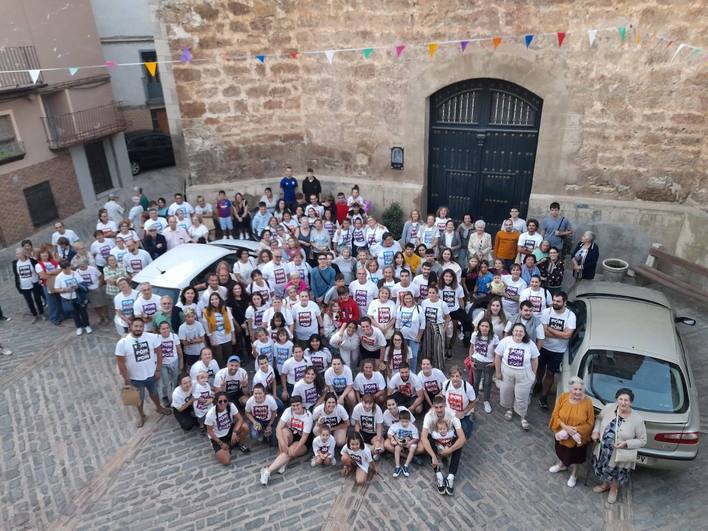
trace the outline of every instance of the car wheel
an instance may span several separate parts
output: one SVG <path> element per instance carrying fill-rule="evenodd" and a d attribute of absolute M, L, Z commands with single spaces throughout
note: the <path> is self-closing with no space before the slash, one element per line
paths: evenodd
<path fill-rule="evenodd" d="M 133 176 L 137 175 L 141 172 L 141 168 L 140 164 L 136 161 L 131 161 L 131 172 Z"/>

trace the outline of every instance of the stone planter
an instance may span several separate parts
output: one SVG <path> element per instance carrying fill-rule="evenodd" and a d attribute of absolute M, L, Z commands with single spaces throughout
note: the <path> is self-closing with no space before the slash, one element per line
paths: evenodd
<path fill-rule="evenodd" d="M 607 258 L 602 261 L 602 266 L 605 277 L 608 281 L 621 282 L 628 271 L 629 265 L 626 261 L 618 258 Z"/>

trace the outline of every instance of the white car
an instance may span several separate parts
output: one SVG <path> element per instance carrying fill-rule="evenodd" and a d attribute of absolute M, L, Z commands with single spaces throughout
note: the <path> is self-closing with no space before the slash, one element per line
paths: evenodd
<path fill-rule="evenodd" d="M 251 256 L 255 256 L 260 243 L 249 240 L 232 240 L 218 240 L 205 245 L 190 243 L 181 245 L 170 250 L 152 262 L 139 273 L 133 277 L 132 281 L 134 286 L 144 282 L 149 282 L 152 286 L 154 293 L 158 295 L 170 295 L 174 301 L 178 301 L 183 289 L 189 286 L 206 281 L 207 275 L 215 270 L 216 264 L 220 261 L 226 261 L 231 268 L 238 259 L 240 249 L 246 249 Z"/>

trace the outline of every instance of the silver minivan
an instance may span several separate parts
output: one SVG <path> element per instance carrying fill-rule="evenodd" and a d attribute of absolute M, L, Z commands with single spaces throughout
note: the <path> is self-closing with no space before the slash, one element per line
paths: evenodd
<path fill-rule="evenodd" d="M 567 391 L 569 378 L 579 376 L 584 380 L 586 393 L 592 400 L 597 412 L 605 404 L 614 400 L 615 392 L 624 386 L 633 390 L 635 397 L 632 407 L 639 412 L 646 422 L 647 434 L 647 445 L 639 450 L 638 465 L 655 468 L 683 468 L 696 458 L 699 446 L 700 421 L 696 383 L 677 326 L 679 324 L 696 324 L 693 319 L 675 316 L 668 300 L 662 293 L 646 288 L 617 283 L 598 281 L 584 281 L 570 292 L 568 304 L 577 316 L 576 330 L 569 342 L 567 357 L 564 361 L 557 393 Z"/>

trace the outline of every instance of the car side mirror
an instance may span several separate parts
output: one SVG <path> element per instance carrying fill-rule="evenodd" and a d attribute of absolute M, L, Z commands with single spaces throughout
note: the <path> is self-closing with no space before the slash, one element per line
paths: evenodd
<path fill-rule="evenodd" d="M 675 323 L 679 323 L 690 326 L 694 326 L 696 324 L 696 320 L 692 318 L 688 317 L 676 317 L 675 319 Z"/>

